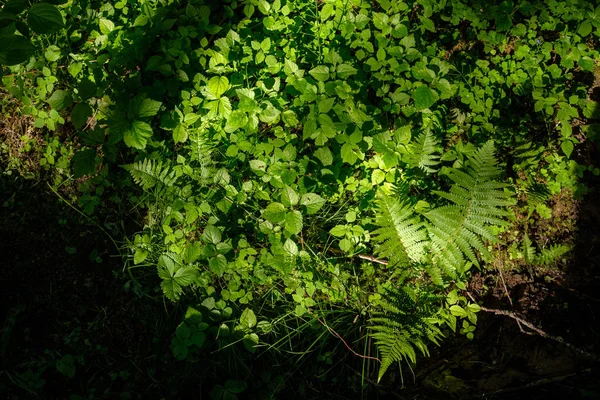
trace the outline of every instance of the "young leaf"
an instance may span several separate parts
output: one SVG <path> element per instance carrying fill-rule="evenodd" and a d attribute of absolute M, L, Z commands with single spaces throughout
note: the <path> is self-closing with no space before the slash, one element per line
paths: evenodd
<path fill-rule="evenodd" d="M 215 76 L 210 79 L 207 86 L 210 93 L 217 99 L 221 97 L 229 88 L 229 82 L 227 77 L 221 76 Z"/>

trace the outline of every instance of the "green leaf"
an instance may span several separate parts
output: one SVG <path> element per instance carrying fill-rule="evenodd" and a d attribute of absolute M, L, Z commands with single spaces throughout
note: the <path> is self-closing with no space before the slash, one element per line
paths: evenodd
<path fill-rule="evenodd" d="M 127 146 L 139 149 L 144 149 L 147 143 L 147 139 L 151 137 L 153 133 L 152 127 L 148 123 L 140 121 L 134 121 L 129 129 L 125 129 L 123 136 L 124 141 Z"/>
<path fill-rule="evenodd" d="M 250 160 L 249 162 L 251 170 L 256 174 L 259 176 L 263 176 L 266 170 L 266 164 L 264 161 L 260 160 Z"/>
<path fill-rule="evenodd" d="M 345 79 L 357 73 L 358 71 L 357 69 L 352 66 L 348 64 L 341 64 L 337 66 L 337 76 L 342 79 Z"/>
<path fill-rule="evenodd" d="M 320 210 L 326 202 L 322 197 L 317 194 L 313 193 L 308 193 L 301 196 L 300 204 L 306 208 L 307 214 L 311 215 L 314 214 Z"/>
<path fill-rule="evenodd" d="M 27 7 L 27 1 L 25 0 L 8 0 L 2 9 L 3 14 L 4 13 L 8 13 L 12 14 L 17 15 L 24 11 Z"/>
<path fill-rule="evenodd" d="M 97 153 L 95 149 L 84 149 L 76 152 L 73 157 L 73 162 L 74 178 L 78 178 L 95 172 L 96 166 L 96 162 L 95 160 Z"/>
<path fill-rule="evenodd" d="M 66 108 L 72 104 L 72 98 L 71 93 L 63 90 L 56 90 L 52 95 L 47 101 L 50 106 L 56 111 L 60 111 Z"/>
<path fill-rule="evenodd" d="M 303 220 L 302 215 L 299 211 L 293 210 L 295 211 L 288 212 L 285 216 L 285 230 L 292 234 L 297 234 L 301 232 L 303 227 Z"/>
<path fill-rule="evenodd" d="M 229 88 L 229 82 L 226 76 L 215 76 L 210 79 L 207 86 L 210 93 L 217 99 L 221 97 Z"/>
<path fill-rule="evenodd" d="M 140 248 L 137 248 L 134 254 L 134 264 L 139 264 L 146 260 L 147 257 L 149 253 L 148 251 Z"/>
<path fill-rule="evenodd" d="M 187 128 L 184 123 L 179 123 L 175 128 L 173 131 L 173 138 L 175 143 L 184 143 L 188 138 L 188 132 Z"/>
<path fill-rule="evenodd" d="M 467 313 L 461 306 L 457 305 L 454 305 L 450 307 L 450 311 L 452 314 L 452 315 L 460 317 L 465 317 L 468 315 Z"/>
<path fill-rule="evenodd" d="M 215 257 L 212 257 L 209 261 L 209 266 L 212 271 L 217 275 L 220 277 L 222 277 L 224 273 L 227 269 L 227 261 L 224 255 L 219 254 Z"/>
<path fill-rule="evenodd" d="M 29 27 L 35 32 L 41 34 L 48 34 L 56 32 L 65 27 L 63 18 L 59 10 L 56 6 L 43 2 L 33 5 L 28 11 L 28 19 L 27 19 Z"/>
<path fill-rule="evenodd" d="M 570 140 L 566 140 L 561 143 L 561 148 L 564 153 L 567 157 L 570 157 L 574 148 L 574 145 L 572 141 Z"/>
<path fill-rule="evenodd" d="M 91 107 L 85 102 L 81 102 L 81 103 L 76 104 L 71 113 L 71 119 L 74 126 L 78 129 L 82 128 L 87 122 L 88 118 L 93 115 L 93 111 Z"/>
<path fill-rule="evenodd" d="M 11 66 L 19 64 L 28 61 L 30 57 L 34 55 L 36 49 L 28 38 L 17 35 L 2 35 L 0 38 L 0 65 Z"/>
<path fill-rule="evenodd" d="M 413 96 L 415 103 L 415 108 L 418 110 L 422 110 L 430 108 L 434 104 L 437 99 L 437 94 L 433 91 L 426 85 L 421 85 L 414 92 Z"/>
<path fill-rule="evenodd" d="M 314 68 L 309 71 L 309 74 L 318 81 L 325 81 L 330 78 L 329 77 L 329 67 L 321 65 Z"/>
<path fill-rule="evenodd" d="M 239 323 L 245 331 L 254 327 L 257 323 L 257 319 L 255 314 L 251 309 L 247 308 L 241 314 Z"/>
<path fill-rule="evenodd" d="M 259 336 L 255 333 L 249 333 L 251 334 L 246 334 L 243 339 L 243 343 L 245 348 L 249 351 L 253 353 L 256 352 L 259 341 Z"/>
<path fill-rule="evenodd" d="M 277 223 L 281 222 L 285 219 L 286 213 L 285 215 L 286 210 L 283 204 L 275 202 L 268 205 L 263 213 L 263 217 L 267 220 L 273 223 Z"/>
<path fill-rule="evenodd" d="M 578 30 L 578 34 L 583 37 L 585 37 L 589 35 L 592 31 L 592 26 L 589 20 L 585 20 L 580 26 Z"/>
<path fill-rule="evenodd" d="M 44 54 L 46 59 L 51 62 L 57 61 L 61 56 L 61 51 L 59 47 L 54 45 L 50 45 L 47 49 Z"/>
<path fill-rule="evenodd" d="M 219 229 L 213 225 L 207 225 L 202 235 L 202 239 L 203 238 L 205 242 L 215 244 L 215 245 L 221 242 L 222 238 L 221 233 Z"/>
<path fill-rule="evenodd" d="M 333 162 L 333 156 L 331 150 L 327 147 L 321 147 L 314 152 L 314 156 L 318 159 L 319 159 L 323 166 L 328 166 L 332 164 Z"/>
<path fill-rule="evenodd" d="M 75 360 L 72 355 L 68 354 L 56 361 L 56 367 L 58 371 L 69 378 L 73 378 L 75 376 L 76 370 L 75 364 Z"/>
<path fill-rule="evenodd" d="M 101 20 L 100 18 L 99 26 L 100 30 L 103 35 L 107 35 L 115 29 L 115 24 L 110 20 L 103 18 Z"/>
<path fill-rule="evenodd" d="M 96 89 L 96 84 L 89 79 L 85 78 L 83 79 L 82 79 L 78 86 L 78 94 L 81 98 L 82 100 L 86 100 L 91 98 L 91 97 L 95 96 L 97 88 Z"/>
<path fill-rule="evenodd" d="M 187 263 L 192 263 L 196 261 L 200 257 L 202 249 L 201 248 L 199 243 L 195 242 L 188 244 L 183 254 L 183 260 Z"/>
<path fill-rule="evenodd" d="M 147 118 L 155 116 L 158 112 L 162 106 L 162 102 L 153 100 L 148 98 L 144 98 L 140 103 L 137 112 L 137 117 L 142 118 Z"/>
<path fill-rule="evenodd" d="M 287 186 L 285 186 L 283 190 L 283 192 L 281 196 L 281 202 L 282 202 L 284 206 L 291 207 L 296 205 L 299 201 L 299 196 L 291 187 Z"/>
<path fill-rule="evenodd" d="M 344 237 L 346 234 L 347 230 L 346 226 L 342 225 L 337 225 L 328 232 L 332 235 L 336 237 Z"/>

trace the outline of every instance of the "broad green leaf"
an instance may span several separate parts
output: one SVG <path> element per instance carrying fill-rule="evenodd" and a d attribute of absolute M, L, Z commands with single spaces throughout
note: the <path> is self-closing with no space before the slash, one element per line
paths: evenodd
<path fill-rule="evenodd" d="M 78 94 L 81 98 L 83 100 L 87 100 L 96 95 L 96 91 L 97 89 L 96 84 L 89 79 L 85 78 L 81 80 L 81 81 L 78 85 L 77 90 L 78 88 Z"/>
<path fill-rule="evenodd" d="M 342 160 L 347 163 L 352 165 L 353 164 L 358 160 L 358 157 L 355 151 L 356 149 L 357 151 L 357 147 L 355 144 L 349 143 L 345 143 L 342 145 L 341 152 Z"/>
<path fill-rule="evenodd" d="M 433 91 L 426 85 L 420 85 L 415 91 L 413 95 L 415 103 L 415 108 L 418 110 L 422 110 L 430 108 L 434 104 L 437 99 L 437 94 Z"/>
<path fill-rule="evenodd" d="M 229 133 L 235 132 L 237 130 L 245 126 L 248 122 L 248 116 L 244 111 L 236 110 L 231 113 L 227 119 L 227 122 L 225 127 L 225 131 Z"/>
<path fill-rule="evenodd" d="M 152 117 L 156 115 L 160 109 L 162 102 L 153 100 L 148 98 L 144 98 L 140 103 L 137 112 L 137 117 L 142 118 L 147 118 Z"/>
<path fill-rule="evenodd" d="M 56 32 L 65 27 L 63 18 L 59 10 L 56 6 L 43 2 L 33 5 L 28 11 L 28 17 L 27 21 L 30 28 L 35 32 L 41 34 L 48 34 Z"/>
<path fill-rule="evenodd" d="M 107 35 L 115 29 L 115 24 L 110 20 L 103 18 L 101 20 L 100 18 L 99 26 L 100 30 L 103 35 Z"/>
<path fill-rule="evenodd" d="M 328 232 L 332 235 L 336 237 L 343 237 L 346 235 L 347 229 L 344 225 L 337 225 Z"/>
<path fill-rule="evenodd" d="M 47 101 L 50 106 L 56 111 L 60 111 L 66 108 L 72 104 L 72 98 L 71 93 L 63 90 L 56 90 L 52 95 Z"/>
<path fill-rule="evenodd" d="M 81 102 L 76 105 L 73 109 L 71 113 L 71 118 L 74 126 L 78 129 L 82 128 L 86 123 L 89 117 L 93 116 L 93 111 L 91 107 L 85 102 Z"/>
<path fill-rule="evenodd" d="M 217 99 L 221 97 L 229 88 L 229 82 L 226 76 L 215 76 L 210 79 L 207 86 L 210 93 Z"/>
<path fill-rule="evenodd" d="M 287 186 L 285 186 L 282 193 L 281 198 L 281 202 L 282 202 L 284 206 L 291 207 L 296 205 L 299 201 L 299 196 L 291 187 Z"/>
<path fill-rule="evenodd" d="M 295 256 L 298 252 L 298 248 L 296 244 L 293 240 L 289 239 L 287 239 L 284 244 L 283 247 L 283 249 L 291 255 Z"/>
<path fill-rule="evenodd" d="M 292 234 L 298 234 L 302 231 L 303 225 L 303 220 L 302 215 L 299 211 L 295 210 L 285 214 L 285 230 Z"/>
<path fill-rule="evenodd" d="M 325 98 L 318 101 L 318 107 L 319 113 L 327 113 L 333 106 L 335 102 L 335 98 L 331 97 L 333 98 Z"/>
<path fill-rule="evenodd" d="M 299 122 L 297 116 L 295 112 L 291 110 L 287 110 L 282 113 L 281 112 L 281 117 L 286 126 L 291 127 L 295 127 L 297 126 Z"/>
<path fill-rule="evenodd" d="M 561 148 L 564 153 L 567 157 L 570 157 L 574 148 L 574 145 L 572 141 L 570 140 L 564 140 L 561 144 Z"/>
<path fill-rule="evenodd" d="M 202 250 L 199 243 L 197 242 L 193 242 L 188 245 L 185 250 L 183 254 L 183 260 L 187 263 L 192 263 L 196 261 L 200 256 Z"/>
<path fill-rule="evenodd" d="M 314 156 L 319 159 L 323 166 L 328 166 L 332 164 L 333 162 L 333 156 L 331 150 L 327 147 L 321 147 L 314 152 Z"/>
<path fill-rule="evenodd" d="M 139 264 L 146 260 L 147 257 L 149 253 L 146 249 L 137 248 L 134 254 L 134 264 Z"/>
<path fill-rule="evenodd" d="M 209 260 L 209 266 L 212 271 L 221 278 L 227 269 L 227 261 L 224 255 L 218 254 L 217 256 L 213 257 Z"/>
<path fill-rule="evenodd" d="M 592 26 L 590 22 L 591 21 L 585 20 L 580 26 L 578 30 L 578 34 L 583 37 L 585 37 L 589 35 L 592 31 Z"/>
<path fill-rule="evenodd" d="M 74 178 L 79 178 L 86 175 L 93 173 L 96 169 L 96 162 L 95 160 L 97 153 L 95 149 L 84 149 L 76 152 L 73 157 L 73 164 Z"/>
<path fill-rule="evenodd" d="M 256 352 L 259 341 L 259 336 L 255 333 L 250 333 L 245 335 L 243 339 L 243 343 L 245 348 L 252 353 Z"/>
<path fill-rule="evenodd" d="M 140 121 L 134 121 L 129 128 L 124 131 L 123 136 L 124 141 L 127 146 L 132 147 L 139 149 L 144 149 L 147 143 L 147 139 L 151 137 L 153 133 L 152 127 L 148 123 Z"/>
<path fill-rule="evenodd" d="M 187 128 L 184 123 L 179 123 L 175 128 L 173 131 L 173 139 L 175 143 L 183 143 L 187 141 L 188 137 L 188 132 Z"/>
<path fill-rule="evenodd" d="M 311 215 L 314 214 L 320 210 L 327 201 L 317 194 L 313 193 L 308 193 L 301 196 L 300 203 L 301 205 L 306 207 L 307 214 Z"/>
<path fill-rule="evenodd" d="M 202 239 L 203 238 L 205 242 L 210 243 L 216 245 L 221 242 L 222 237 L 219 229 L 213 225 L 207 225 L 202 235 Z"/>
<path fill-rule="evenodd" d="M 190 285 L 193 283 L 196 277 L 197 273 L 196 269 L 194 267 L 187 265 L 181 265 L 177 270 L 173 278 L 177 283 L 183 287 Z"/>
<path fill-rule="evenodd" d="M 54 45 L 50 45 L 46 50 L 44 54 L 46 59 L 51 62 L 57 61 L 61 56 L 61 51 L 59 47 Z"/>
<path fill-rule="evenodd" d="M 158 270 L 160 278 L 167 280 L 172 278 L 175 272 L 175 264 L 172 258 L 164 254 L 159 257 L 158 262 Z"/>
<path fill-rule="evenodd" d="M 309 74 L 318 81 L 325 81 L 329 79 L 329 67 L 322 65 L 314 68 L 309 71 Z"/>
<path fill-rule="evenodd" d="M 8 0 L 2 9 L 2 12 L 17 15 L 24 11 L 27 7 L 27 1 L 25 0 Z"/>
<path fill-rule="evenodd" d="M 257 319 L 255 314 L 251 309 L 247 308 L 241 314 L 239 323 L 245 331 L 254 327 L 257 323 Z"/>
<path fill-rule="evenodd" d="M 341 64 L 337 66 L 337 76 L 342 79 L 345 79 L 357 73 L 358 71 L 357 69 L 352 66 L 348 64 Z"/>
<path fill-rule="evenodd" d="M 286 211 L 284 205 L 280 203 L 275 202 L 268 205 L 264 210 L 263 217 L 267 220 L 273 223 L 277 223 L 281 222 L 285 219 Z"/>

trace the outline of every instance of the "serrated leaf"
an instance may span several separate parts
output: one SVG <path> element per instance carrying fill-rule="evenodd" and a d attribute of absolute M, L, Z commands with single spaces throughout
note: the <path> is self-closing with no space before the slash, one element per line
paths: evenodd
<path fill-rule="evenodd" d="M 66 108 L 72 104 L 72 98 L 71 93 L 63 90 L 56 90 L 52 95 L 47 101 L 50 106 L 56 111 L 60 111 Z"/>
<path fill-rule="evenodd" d="M 291 187 L 287 186 L 285 186 L 282 193 L 281 198 L 281 202 L 282 202 L 284 206 L 291 207 L 296 205 L 299 201 L 299 196 Z"/>
<path fill-rule="evenodd" d="M 199 243 L 195 242 L 188 244 L 183 254 L 183 260 L 187 263 L 192 263 L 196 261 L 200 256 L 202 250 Z"/>
<path fill-rule="evenodd" d="M 54 45 L 50 45 L 46 50 L 44 54 L 44 55 L 46 59 L 47 60 L 51 62 L 57 61 L 61 56 L 61 51 L 59 47 Z"/>
<path fill-rule="evenodd" d="M 222 238 L 222 237 L 221 233 L 219 229 L 213 225 L 207 225 L 202 235 L 202 239 L 203 238 L 205 242 L 214 244 L 216 245 L 221 242 Z"/>
<path fill-rule="evenodd" d="M 147 118 L 155 116 L 158 112 L 162 106 L 162 102 L 153 100 L 148 98 L 144 98 L 140 103 L 136 114 L 138 118 Z"/>
<path fill-rule="evenodd" d="M 321 147 L 314 152 L 314 156 L 318 159 L 319 159 L 323 166 L 328 166 L 332 164 L 333 162 L 333 156 L 331 150 L 327 147 Z"/>
<path fill-rule="evenodd" d="M 284 221 L 286 214 L 285 215 L 286 210 L 283 204 L 275 202 L 270 204 L 266 207 L 264 212 L 263 217 L 270 222 L 274 223 L 278 223 Z"/>
<path fill-rule="evenodd" d="M 337 76 L 342 79 L 345 79 L 357 73 L 358 71 L 357 69 L 352 66 L 348 64 L 341 64 L 337 66 Z"/>
<path fill-rule="evenodd" d="M 212 271 L 217 275 L 221 277 L 227 269 L 227 261 L 224 255 L 219 254 L 215 257 L 210 258 L 209 262 L 209 266 Z"/>
<path fill-rule="evenodd" d="M 309 74 L 318 81 L 325 81 L 329 79 L 329 67 L 321 65 L 314 68 L 309 71 Z"/>
<path fill-rule="evenodd" d="M 426 85 L 420 85 L 415 91 L 413 95 L 415 108 L 418 110 L 422 110 L 430 108 L 437 100 L 437 94 Z"/>
<path fill-rule="evenodd" d="M 299 211 L 293 210 L 295 211 L 288 212 L 285 216 L 285 230 L 292 234 L 298 234 L 302 231 L 303 225 L 303 220 L 302 215 Z"/>
<path fill-rule="evenodd" d="M 87 122 L 88 118 L 93 115 L 93 110 L 87 103 L 83 102 L 76 104 L 71 113 L 71 119 L 74 126 L 78 129 L 82 128 Z"/>
<path fill-rule="evenodd" d="M 173 132 L 173 139 L 175 143 L 183 143 L 187 141 L 188 137 L 188 131 L 186 125 L 182 123 L 178 123 Z"/>
<path fill-rule="evenodd" d="M 107 35 L 115 29 L 115 24 L 110 20 L 103 18 L 101 20 L 100 18 L 99 26 L 100 30 L 103 35 Z"/>
<path fill-rule="evenodd" d="M 0 65 L 11 66 L 19 64 L 28 61 L 30 57 L 34 55 L 36 49 L 28 38 L 17 35 L 2 35 L 0 38 Z"/>
<path fill-rule="evenodd" d="M 74 178 L 78 178 L 95 172 L 96 166 L 95 160 L 97 153 L 95 149 L 84 149 L 76 152 L 73 157 L 73 164 Z"/>
<path fill-rule="evenodd" d="M 306 208 L 307 214 L 311 215 L 316 213 L 323 207 L 326 202 L 327 201 L 317 194 L 313 193 L 307 193 L 302 195 L 300 200 L 300 204 Z"/>
<path fill-rule="evenodd" d="M 215 76 L 210 79 L 207 86 L 210 93 L 217 99 L 221 97 L 229 88 L 229 82 L 226 76 Z"/>
<path fill-rule="evenodd" d="M 65 27 L 62 15 L 56 6 L 44 2 L 42 3 L 34 4 L 28 11 L 28 17 L 27 21 L 30 28 L 35 32 L 41 34 L 48 34 L 56 32 Z"/>
<path fill-rule="evenodd" d="M 139 149 L 145 149 L 148 139 L 152 136 L 153 132 L 152 127 L 148 123 L 140 121 L 134 121 L 129 128 L 124 131 L 123 136 L 124 141 L 127 146 L 132 147 Z"/>

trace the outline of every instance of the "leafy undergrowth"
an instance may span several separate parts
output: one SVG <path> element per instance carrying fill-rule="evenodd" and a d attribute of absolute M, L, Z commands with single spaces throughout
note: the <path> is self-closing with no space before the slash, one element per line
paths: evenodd
<path fill-rule="evenodd" d="M 304 397 L 393 390 L 408 381 L 417 361 L 443 350 L 445 340 L 457 337 L 489 343 L 476 328 L 481 315 L 495 314 L 522 329 L 592 359 L 597 351 L 587 332 L 570 340 L 558 322 L 541 318 L 544 311 L 561 320 L 566 312 L 579 322 L 580 298 L 593 298 L 594 272 L 587 246 L 585 203 L 594 196 L 600 126 L 599 79 L 600 8 L 587 2 L 472 1 L 252 0 L 52 1 L 8 0 L 0 10 L 1 142 L 2 177 L 10 188 L 45 188 L 29 199 L 7 196 L 5 207 L 24 218 L 19 225 L 7 215 L 6 230 L 24 234 L 7 239 L 5 251 L 47 246 L 48 254 L 30 251 L 26 268 L 5 270 L 8 290 L 15 288 L 4 331 L 7 338 L 19 319 L 35 309 L 43 327 L 56 323 L 61 334 L 43 343 L 31 373 L 6 369 L 8 381 L 33 393 L 56 390 L 65 379 L 35 380 L 35 372 L 59 374 L 86 396 L 110 397 L 119 391 L 143 397 L 149 388 L 177 391 L 177 373 L 198 383 L 193 389 L 219 399 L 233 399 L 261 392 L 269 398 L 297 392 Z M 66 267 L 86 260 L 109 265 L 95 282 L 83 267 Z M 101 357 L 129 361 L 115 363 L 109 382 L 96 368 Z M 460 387 L 454 393 L 466 395 L 471 389 L 450 372 L 432 369 Z M 562 291 L 576 299 L 569 310 L 552 301 Z M 47 289 L 34 304 L 23 292 L 28 287 Z M 41 261 L 49 259 L 63 261 L 54 278 Z M 48 212 L 37 207 L 47 186 L 52 194 Z M 88 294 L 101 306 L 95 315 L 82 299 Z M 122 343 L 94 345 L 92 337 L 119 339 Z M 113 265 L 105 257 L 109 247 L 119 251 Z M 75 308 L 61 307 L 67 293 Z M 492 387 L 473 385 L 471 394 Z M 126 391 L 129 376 L 137 386 Z M 111 326 L 113 313 L 123 321 Z M 443 378 L 427 378 L 430 387 Z M 46 308 L 58 301 L 56 312 Z"/>

